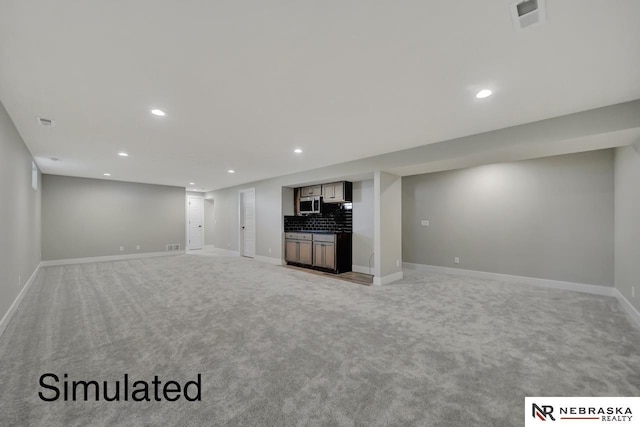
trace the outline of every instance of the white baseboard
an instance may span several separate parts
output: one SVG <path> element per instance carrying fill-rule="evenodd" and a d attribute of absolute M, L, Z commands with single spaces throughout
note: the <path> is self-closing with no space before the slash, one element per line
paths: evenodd
<path fill-rule="evenodd" d="M 623 309 L 629 316 L 638 328 L 640 328 L 640 313 L 625 297 L 618 289 L 614 289 L 614 296 L 616 297 Z"/>
<path fill-rule="evenodd" d="M 372 275 L 373 273 L 372 268 L 371 270 L 368 266 L 352 265 L 352 271 L 355 272 L 359 273 Z"/>
<path fill-rule="evenodd" d="M 22 300 L 26 292 L 33 282 L 37 276 L 43 263 L 39 263 L 32 274 L 28 280 L 24 285 L 14 301 L 0 321 L 0 338 L 4 332 Z"/>
<path fill-rule="evenodd" d="M 253 258 L 257 261 L 267 263 L 274 265 L 282 265 L 284 264 L 283 260 L 275 258 L 257 255 Z"/>
<path fill-rule="evenodd" d="M 419 264 L 407 263 L 403 263 L 404 269 L 443 274 L 449 274 L 470 277 L 521 283 L 536 286 L 578 292 L 607 296 L 616 298 L 623 309 L 629 316 L 634 324 L 640 328 L 640 312 L 614 287 L 602 286 L 535 278 L 470 270 Z"/>
<path fill-rule="evenodd" d="M 373 280 L 373 284 L 376 285 L 385 285 L 402 279 L 403 277 L 403 273 L 404 272 L 400 271 L 386 276 L 381 277 L 377 276 L 374 276 Z"/>
<path fill-rule="evenodd" d="M 220 248 L 213 245 L 206 245 L 202 248 L 205 249 L 214 249 L 218 251 L 222 252 L 230 256 L 240 256 L 240 255 L 239 251 L 235 251 L 223 248 Z"/>
<path fill-rule="evenodd" d="M 586 284 L 553 280 L 528 277 L 463 269 L 408 263 L 403 263 L 403 267 L 407 269 L 442 274 L 447 274 L 486 279 L 513 282 L 549 288 L 565 290 L 600 295 L 613 297 L 615 289 L 612 287 Z"/>
<path fill-rule="evenodd" d="M 97 262 L 103 262 L 124 260 L 155 257 L 180 255 L 185 254 L 185 251 L 173 251 L 169 252 L 154 252 L 107 256 L 103 256 L 80 258 L 71 259 L 49 260 L 40 262 L 42 267 L 51 266 L 92 263 Z"/>

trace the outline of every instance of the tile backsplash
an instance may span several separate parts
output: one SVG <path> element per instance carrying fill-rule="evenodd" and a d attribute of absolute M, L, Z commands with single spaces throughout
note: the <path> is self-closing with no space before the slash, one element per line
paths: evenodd
<path fill-rule="evenodd" d="M 342 209 L 340 205 L 324 204 L 322 214 L 303 216 L 284 216 L 284 232 L 307 231 L 317 231 L 352 232 L 352 209 Z"/>

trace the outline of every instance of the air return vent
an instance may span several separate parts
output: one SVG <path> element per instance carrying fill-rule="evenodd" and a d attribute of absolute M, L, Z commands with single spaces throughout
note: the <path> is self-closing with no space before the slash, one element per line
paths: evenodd
<path fill-rule="evenodd" d="M 55 123 L 53 119 L 50 119 L 42 117 L 36 117 L 36 119 L 37 123 L 43 126 L 47 126 L 50 127 L 55 126 Z"/>
<path fill-rule="evenodd" d="M 520 0 L 511 4 L 511 12 L 514 25 L 517 30 L 522 30 L 545 22 L 546 18 L 546 0 Z"/>

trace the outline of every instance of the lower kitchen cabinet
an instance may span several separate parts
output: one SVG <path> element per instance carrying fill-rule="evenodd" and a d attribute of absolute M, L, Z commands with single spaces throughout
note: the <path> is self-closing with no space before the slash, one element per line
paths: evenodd
<path fill-rule="evenodd" d="M 336 239 L 337 241 L 336 234 L 313 234 L 313 266 L 325 269 L 336 270 Z"/>
<path fill-rule="evenodd" d="M 335 271 L 336 263 L 336 248 L 334 243 L 318 242 L 314 242 L 313 249 L 314 253 L 313 262 L 313 266 L 317 267 L 330 269 Z"/>
<path fill-rule="evenodd" d="M 316 269 L 339 273 L 351 271 L 352 255 L 352 242 L 350 233 L 336 233 L 332 234 L 322 233 L 285 233 L 285 260 L 290 264 L 309 266 Z"/>
<path fill-rule="evenodd" d="M 304 242 L 299 242 L 298 245 L 299 262 L 302 264 L 312 265 L 312 258 L 313 246 L 311 242 L 306 241 Z"/>
<path fill-rule="evenodd" d="M 287 233 L 285 240 L 285 260 L 292 263 L 308 265 L 312 265 L 313 261 L 313 256 L 312 258 L 313 251 L 312 236 L 308 233 Z"/>

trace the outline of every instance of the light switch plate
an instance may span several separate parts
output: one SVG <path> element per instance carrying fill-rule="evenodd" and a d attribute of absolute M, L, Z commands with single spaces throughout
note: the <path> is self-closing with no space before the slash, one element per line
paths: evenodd
<path fill-rule="evenodd" d="M 428 227 L 430 224 L 429 220 L 421 220 L 421 226 L 426 227 Z"/>

